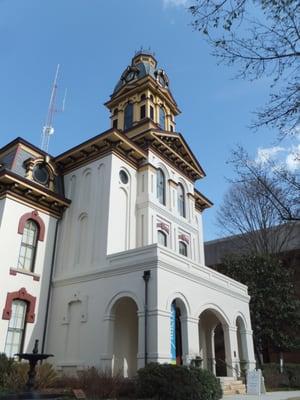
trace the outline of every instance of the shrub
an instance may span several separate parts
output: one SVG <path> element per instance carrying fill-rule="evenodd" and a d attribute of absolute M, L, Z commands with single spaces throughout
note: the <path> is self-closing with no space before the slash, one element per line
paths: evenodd
<path fill-rule="evenodd" d="M 272 363 L 263 365 L 263 375 L 265 380 L 266 388 L 270 389 L 286 387 L 295 388 L 300 388 L 300 364 L 284 364 L 282 374 L 280 371 L 280 366 L 277 364 L 270 364 Z"/>
<path fill-rule="evenodd" d="M 216 378 L 208 371 L 193 367 L 179 366 L 167 364 L 162 364 L 150 363 L 146 367 L 139 369 L 136 383 L 137 391 L 137 397 L 144 398 L 152 398 L 166 400 L 219 400 L 222 396 L 222 392 L 220 384 Z"/>
<path fill-rule="evenodd" d="M 124 378 L 120 375 L 112 376 L 109 370 L 104 371 L 93 367 L 91 367 L 79 372 L 75 375 L 61 375 L 56 382 L 56 387 L 75 389 L 83 389 L 89 398 L 117 398 L 124 397 L 129 398 L 134 397 L 135 391 L 134 382 L 128 378 Z"/>

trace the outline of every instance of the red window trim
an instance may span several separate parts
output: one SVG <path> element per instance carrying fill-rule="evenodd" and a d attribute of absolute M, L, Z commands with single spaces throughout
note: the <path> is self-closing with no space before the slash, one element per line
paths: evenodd
<path fill-rule="evenodd" d="M 26 223 L 28 220 L 32 220 L 36 222 L 39 228 L 38 240 L 40 241 L 44 241 L 45 231 L 45 225 L 42 219 L 38 214 L 38 213 L 37 209 L 33 211 L 25 214 L 20 218 L 18 228 L 18 232 L 19 234 L 23 234 Z"/>
<path fill-rule="evenodd" d="M 33 296 L 28 293 L 25 288 L 21 288 L 19 291 L 7 293 L 5 307 L 3 310 L 2 319 L 6 320 L 10 320 L 12 311 L 12 304 L 13 300 L 21 300 L 26 301 L 28 305 L 26 315 L 26 322 L 31 323 L 35 322 L 35 313 L 36 297 Z"/>

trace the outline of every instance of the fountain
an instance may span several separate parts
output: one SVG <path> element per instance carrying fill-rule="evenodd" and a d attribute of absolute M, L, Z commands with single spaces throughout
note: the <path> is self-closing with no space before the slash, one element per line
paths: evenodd
<path fill-rule="evenodd" d="M 6 395 L 5 399 L 9 399 L 13 400 L 18 399 L 44 399 L 46 398 L 59 399 L 63 397 L 56 394 L 48 394 L 40 393 L 34 390 L 36 373 L 36 366 L 38 362 L 54 356 L 51 354 L 44 354 L 38 352 L 38 340 L 35 340 L 35 344 L 32 353 L 19 353 L 14 355 L 17 356 L 21 359 L 29 361 L 29 366 L 28 377 L 27 382 L 25 388 L 25 392 L 18 393 L 16 394 Z"/>
<path fill-rule="evenodd" d="M 21 360 L 22 359 L 29 361 L 29 365 L 28 378 L 26 385 L 26 388 L 29 392 L 33 390 L 35 383 L 36 370 L 36 365 L 38 361 L 44 360 L 48 358 L 54 356 L 51 354 L 46 354 L 38 353 L 38 340 L 35 340 L 35 344 L 32 353 L 19 353 L 14 355 L 18 356 Z"/>

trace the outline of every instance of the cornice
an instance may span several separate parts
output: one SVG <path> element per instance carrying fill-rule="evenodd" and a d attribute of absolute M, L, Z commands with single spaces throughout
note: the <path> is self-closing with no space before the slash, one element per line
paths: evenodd
<path fill-rule="evenodd" d="M 64 211 L 69 205 L 71 201 L 55 193 L 32 181 L 26 179 L 10 171 L 2 170 L 0 173 L 0 198 L 9 197 L 15 198 L 22 202 L 39 208 L 46 211 L 55 216 L 61 217 Z"/>
<path fill-rule="evenodd" d="M 213 203 L 199 191 L 195 188 L 194 187 L 194 191 L 195 205 L 196 209 L 201 212 L 205 209 L 209 208 L 213 206 Z"/>
<path fill-rule="evenodd" d="M 125 86 L 119 89 L 119 91 L 115 94 L 114 94 L 110 100 L 104 103 L 105 106 L 110 109 L 116 106 L 116 105 L 137 93 L 142 91 L 149 87 L 155 92 L 158 92 L 160 96 L 163 96 L 168 105 L 175 115 L 177 115 L 181 112 L 174 98 L 168 89 L 162 88 L 159 84 L 152 76 L 147 76 L 143 78 Z"/>
<path fill-rule="evenodd" d="M 150 149 L 166 161 L 170 166 L 178 171 L 192 182 L 204 177 L 206 175 L 196 159 L 190 151 L 185 143 L 182 142 L 181 135 L 157 129 L 150 129 L 137 135 L 132 140 L 145 150 Z M 181 141 L 190 158 L 188 161 L 185 156 L 181 154 L 174 143 L 175 148 L 173 148 L 163 139 L 158 136 L 163 134 L 167 138 L 171 138 Z"/>
<path fill-rule="evenodd" d="M 172 222 L 175 223 L 184 229 L 193 234 L 197 235 L 199 231 L 198 225 L 194 225 L 193 223 L 188 222 L 188 220 L 182 217 L 180 218 L 174 215 L 174 213 L 169 210 L 165 207 L 160 206 L 150 200 L 148 200 L 140 204 L 139 202 L 137 205 L 137 209 L 141 209 L 150 207 L 158 213 L 158 215 L 163 216 L 168 222 Z"/>
<path fill-rule="evenodd" d="M 125 159 L 130 164 L 135 167 L 139 166 L 141 162 L 147 160 L 147 153 L 142 149 L 122 132 L 114 128 L 100 134 L 56 157 L 55 161 L 63 175 L 69 172 L 106 155 L 112 153 L 117 154 Z"/>

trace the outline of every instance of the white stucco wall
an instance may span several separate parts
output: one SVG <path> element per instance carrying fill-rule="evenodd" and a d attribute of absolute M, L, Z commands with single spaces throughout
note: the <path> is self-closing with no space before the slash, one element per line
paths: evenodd
<path fill-rule="evenodd" d="M 23 287 L 32 296 L 36 297 L 35 318 L 35 323 L 27 323 L 24 345 L 24 351 L 32 350 L 35 339 L 39 339 L 41 345 L 43 334 L 45 310 L 49 284 L 53 246 L 56 222 L 56 218 L 52 217 L 44 212 L 38 211 L 39 216 L 41 217 L 45 225 L 45 234 L 44 241 L 38 241 L 36 257 L 35 262 L 34 275 L 40 279 L 39 281 L 33 279 L 33 275 L 24 275 L 21 270 L 14 275 L 10 275 L 10 268 L 16 269 L 17 267 L 22 235 L 18 233 L 18 226 L 20 218 L 27 213 L 31 213 L 34 209 L 11 199 L 6 198 L 0 202 L 0 219 L 1 223 L 0 230 L 0 258 L 1 262 L 0 275 L 1 288 L 0 295 L 0 306 L 1 316 L 5 305 L 7 293 L 18 291 Z M 0 352 L 4 352 L 7 331 L 9 321 L 1 318 L 0 321 Z"/>

